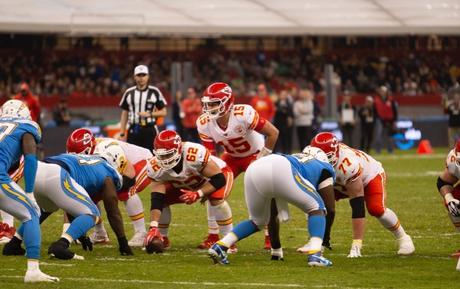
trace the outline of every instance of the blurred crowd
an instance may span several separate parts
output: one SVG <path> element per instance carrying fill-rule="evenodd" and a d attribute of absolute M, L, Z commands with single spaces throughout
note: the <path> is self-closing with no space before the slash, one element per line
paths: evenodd
<path fill-rule="evenodd" d="M 194 70 L 193 74 L 195 85 L 199 90 L 214 81 L 220 80 L 231 84 L 236 95 L 256 95 L 258 83 L 264 82 L 278 93 L 283 89 L 306 88 L 316 93 L 323 91 L 325 86 L 324 65 L 329 62 L 334 65 L 334 83 L 340 91 L 367 93 L 371 92 L 379 85 L 388 85 L 394 93 L 410 95 L 441 92 L 451 86 L 460 73 L 460 65 L 448 56 L 441 57 L 427 53 L 409 54 L 404 57 L 391 58 L 384 56 L 365 56 L 356 54 L 315 56 L 307 48 L 286 52 L 245 52 L 209 51 L 209 53 L 152 53 L 132 54 L 101 51 L 74 51 L 62 52 L 46 51 L 30 53 L 20 52 L 0 54 L 0 97 L 11 95 L 16 92 L 21 81 L 27 81 L 32 91 L 38 96 L 120 96 L 125 89 L 133 85 L 132 68 L 139 63 L 145 64 L 152 70 L 151 81 L 165 91 L 170 91 L 171 64 L 176 61 L 192 61 Z"/>

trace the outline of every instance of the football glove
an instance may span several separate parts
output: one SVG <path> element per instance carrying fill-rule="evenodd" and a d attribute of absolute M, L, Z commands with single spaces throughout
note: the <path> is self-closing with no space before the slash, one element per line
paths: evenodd
<path fill-rule="evenodd" d="M 362 257 L 361 252 L 362 244 L 362 240 L 353 240 L 349 255 L 346 257 L 351 258 L 355 258 Z"/>
<path fill-rule="evenodd" d="M 79 236 L 78 240 L 81 243 L 83 250 L 88 251 L 92 251 L 93 249 L 93 244 L 88 236 L 84 235 L 80 237 Z"/>
<path fill-rule="evenodd" d="M 460 200 L 456 199 L 451 195 L 453 194 L 446 194 L 445 197 L 446 204 L 447 208 L 448 209 L 450 214 L 455 217 L 460 217 Z"/>
<path fill-rule="evenodd" d="M 178 198 L 182 201 L 189 205 L 194 203 L 202 197 L 203 197 L 203 194 L 201 190 L 197 191 L 191 191 L 183 189 L 181 189 L 181 191 L 183 194 Z"/>
<path fill-rule="evenodd" d="M 120 254 L 124 256 L 133 255 L 132 249 L 129 247 L 128 242 L 126 238 L 127 237 L 120 237 L 119 239 L 118 237 L 119 249 Z"/>
<path fill-rule="evenodd" d="M 160 238 L 163 242 L 163 238 L 158 228 L 156 227 L 151 227 L 149 231 L 146 235 L 144 241 L 144 247 L 146 247 L 152 242 L 154 238 Z"/>

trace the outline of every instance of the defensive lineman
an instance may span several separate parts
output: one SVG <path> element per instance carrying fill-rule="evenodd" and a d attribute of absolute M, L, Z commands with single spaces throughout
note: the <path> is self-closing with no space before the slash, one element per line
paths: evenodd
<path fill-rule="evenodd" d="M 36 145 L 41 139 L 40 129 L 36 123 L 30 120 L 30 112 L 24 103 L 18 100 L 8 100 L 1 108 L 0 129 L 0 209 L 12 215 L 17 219 L 23 223 L 17 231 L 23 235 L 26 247 L 27 269 L 24 279 L 25 282 L 58 282 L 58 278 L 47 275 L 40 271 L 39 266 L 41 239 L 39 221 L 39 209 L 37 205 L 33 194 L 35 178 L 37 168 Z M 14 182 L 13 182 L 8 174 L 8 170 L 13 163 L 19 160 L 22 154 L 25 156 L 24 175 L 26 193 Z"/>
<path fill-rule="evenodd" d="M 308 215 L 308 230 L 310 234 L 310 239 L 307 252 L 308 256 L 308 265 L 313 266 L 331 266 L 332 262 L 321 256 L 322 239 L 324 235 L 326 223 L 326 211 L 334 212 L 333 184 L 335 175 L 332 166 L 327 163 L 324 153 L 305 151 L 306 153 L 289 156 L 279 155 L 271 155 L 254 161 L 248 168 L 244 177 L 244 192 L 250 218 L 237 225 L 234 230 L 216 243 L 209 249 L 208 253 L 215 263 L 228 264 L 226 250 L 238 241 L 243 239 L 262 229 L 268 223 L 270 216 L 270 203 L 273 198 L 285 201 L 299 208 Z M 321 153 L 323 161 L 317 160 L 321 158 Z M 317 192 L 322 189 L 321 193 Z"/>

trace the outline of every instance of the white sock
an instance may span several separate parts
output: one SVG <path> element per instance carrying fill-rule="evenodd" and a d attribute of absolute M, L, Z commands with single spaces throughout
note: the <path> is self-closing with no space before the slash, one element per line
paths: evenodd
<path fill-rule="evenodd" d="M 146 232 L 143 205 L 141 200 L 137 193 L 136 195 L 131 196 L 125 203 L 126 210 L 128 215 L 130 218 L 133 225 L 135 233 L 136 232 Z"/>
<path fill-rule="evenodd" d="M 216 216 L 215 214 L 217 224 L 219 225 L 219 230 L 222 235 L 226 235 L 230 232 L 232 231 L 233 227 L 232 217 L 232 213 L 231 209 L 229 205 L 225 200 L 224 202 L 216 206 L 212 206 L 213 210 L 215 210 Z"/>
<path fill-rule="evenodd" d="M 63 234 L 66 233 L 66 232 L 70 226 L 70 223 L 63 223 L 63 227 L 62 232 Z"/>
<path fill-rule="evenodd" d="M 162 236 L 168 236 L 169 226 L 169 225 L 171 221 L 171 210 L 169 206 L 162 208 L 162 213 L 160 218 L 158 227 L 160 232 Z"/>
<path fill-rule="evenodd" d="M 309 241 L 310 250 L 321 251 L 322 247 L 322 239 L 318 237 L 311 237 Z"/>
<path fill-rule="evenodd" d="M 228 248 L 230 247 L 238 241 L 238 237 L 232 232 L 231 232 L 226 235 L 220 240 L 217 243 L 221 244 Z"/>
<path fill-rule="evenodd" d="M 216 208 L 209 203 L 209 201 L 206 202 L 207 208 L 208 228 L 208 234 L 219 234 L 219 226 L 216 220 L 216 216 L 217 212 L 216 213 Z"/>
<path fill-rule="evenodd" d="M 102 221 L 100 222 L 94 226 L 94 227 L 96 234 L 107 234 L 106 230 Z"/>
<path fill-rule="evenodd" d="M 383 215 L 378 218 L 378 219 L 383 226 L 388 230 L 392 232 L 396 239 L 399 239 L 405 236 L 406 234 L 398 219 L 397 215 L 390 209 L 385 207 L 385 211 Z"/>
<path fill-rule="evenodd" d="M 34 271 L 39 270 L 39 261 L 35 259 L 28 259 L 27 262 L 27 270 L 30 271 Z"/>
<path fill-rule="evenodd" d="M 8 226 L 13 227 L 14 225 L 14 217 L 6 212 L 1 210 L 0 209 L 0 214 L 2 218 L 2 222 L 8 224 Z"/>

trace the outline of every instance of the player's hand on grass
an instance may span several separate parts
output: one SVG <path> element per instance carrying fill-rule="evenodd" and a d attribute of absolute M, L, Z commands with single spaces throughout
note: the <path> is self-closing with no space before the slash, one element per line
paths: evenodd
<path fill-rule="evenodd" d="M 460 201 L 456 199 L 452 199 L 447 203 L 447 207 L 448 209 L 450 214 L 455 217 L 460 217 Z"/>
<path fill-rule="evenodd" d="M 159 239 L 163 240 L 163 238 L 158 228 L 156 227 L 151 227 L 145 237 L 144 242 L 144 247 L 145 247 L 151 243 L 155 238 L 161 238 Z"/>
<path fill-rule="evenodd" d="M 93 244 L 88 236 L 84 235 L 78 238 L 82 246 L 83 250 L 88 251 L 93 251 Z"/>
<path fill-rule="evenodd" d="M 128 242 L 126 238 L 127 237 L 122 237 L 118 238 L 119 247 L 119 251 L 121 255 L 126 256 L 133 255 L 132 249 L 129 247 Z"/>
<path fill-rule="evenodd" d="M 357 258 L 362 257 L 361 252 L 362 244 L 362 240 L 353 240 L 349 255 L 346 257 L 351 258 Z"/>

